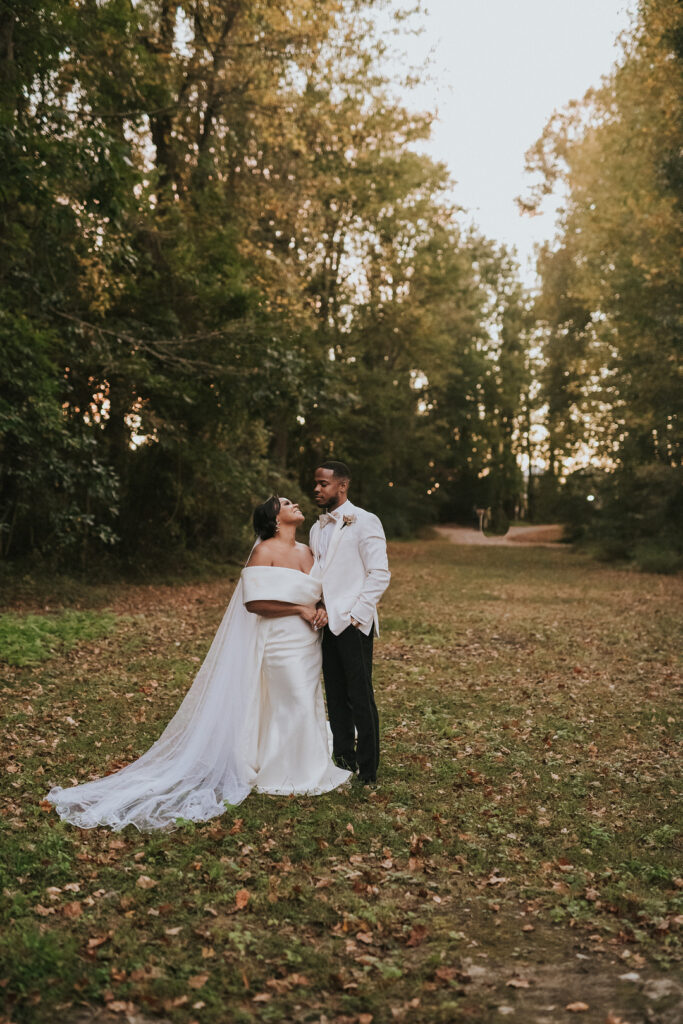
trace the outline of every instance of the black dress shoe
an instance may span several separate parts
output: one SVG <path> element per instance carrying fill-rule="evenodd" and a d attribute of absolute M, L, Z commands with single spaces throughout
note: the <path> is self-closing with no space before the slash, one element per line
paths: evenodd
<path fill-rule="evenodd" d="M 358 774 L 358 781 L 363 785 L 372 785 L 376 783 L 376 776 L 367 776 Z"/>
<path fill-rule="evenodd" d="M 333 759 L 336 766 L 343 770 L 347 770 L 353 773 L 357 772 L 357 765 L 349 762 L 345 758 L 341 757 L 334 757 Z"/>

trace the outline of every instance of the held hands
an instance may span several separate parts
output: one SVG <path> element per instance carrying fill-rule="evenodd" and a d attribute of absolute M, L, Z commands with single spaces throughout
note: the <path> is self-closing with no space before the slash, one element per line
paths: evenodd
<path fill-rule="evenodd" d="M 315 630 L 321 629 L 327 624 L 328 620 L 326 609 L 322 606 L 310 605 L 305 605 L 301 607 L 301 617 Z"/>

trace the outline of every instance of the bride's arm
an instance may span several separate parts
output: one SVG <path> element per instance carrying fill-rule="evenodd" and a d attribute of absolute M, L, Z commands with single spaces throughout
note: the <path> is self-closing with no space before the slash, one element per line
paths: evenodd
<path fill-rule="evenodd" d="M 248 611 L 266 617 L 281 617 L 293 615 L 299 615 L 306 617 L 305 612 L 309 610 L 312 606 L 298 605 L 275 600 L 255 600 L 245 602 L 245 606 Z"/>
<path fill-rule="evenodd" d="M 298 615 L 304 619 L 312 628 L 317 629 L 327 624 L 327 614 L 325 608 L 314 604 L 306 605 L 298 605 L 275 600 L 257 600 L 245 602 L 245 608 L 250 612 L 268 618 L 273 618 Z"/>

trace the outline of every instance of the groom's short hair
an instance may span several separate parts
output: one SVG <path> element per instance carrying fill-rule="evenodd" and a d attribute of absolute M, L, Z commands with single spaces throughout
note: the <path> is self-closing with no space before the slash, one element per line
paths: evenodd
<path fill-rule="evenodd" d="M 351 478 L 350 472 L 346 464 L 340 461 L 330 460 L 320 464 L 319 468 L 332 471 L 334 477 L 340 479 L 345 479 L 350 482 Z"/>

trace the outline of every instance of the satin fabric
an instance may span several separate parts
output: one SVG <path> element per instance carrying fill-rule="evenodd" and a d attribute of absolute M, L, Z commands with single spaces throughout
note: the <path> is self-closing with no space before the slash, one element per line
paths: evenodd
<path fill-rule="evenodd" d="M 258 617 L 262 647 L 259 722 L 256 764 L 255 788 L 262 793 L 285 795 L 296 793 L 319 794 L 333 789 L 350 779 L 350 773 L 335 766 L 330 757 L 329 737 L 320 679 L 322 662 L 321 635 L 298 615 L 277 618 Z M 244 569 L 244 602 L 261 599 L 281 600 L 298 604 L 313 604 L 321 597 L 321 585 L 315 566 L 310 576 L 293 569 L 260 566 Z"/>

